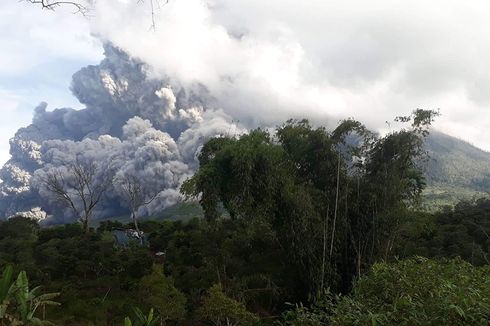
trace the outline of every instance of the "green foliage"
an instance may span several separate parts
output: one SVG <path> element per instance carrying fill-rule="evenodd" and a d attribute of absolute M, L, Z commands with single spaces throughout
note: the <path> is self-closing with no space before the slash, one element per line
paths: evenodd
<path fill-rule="evenodd" d="M 34 284 L 41 284 L 52 292 L 62 292 L 58 300 L 63 306 L 62 310 L 46 307 L 46 311 L 55 323 L 65 325 L 74 323 L 90 321 L 96 324 L 105 324 L 113 320 L 122 322 L 127 310 L 127 305 L 136 304 L 135 295 L 131 293 L 141 277 L 150 273 L 154 258 L 147 248 L 139 246 L 132 246 L 122 250 L 115 249 L 113 236 L 107 232 L 91 232 L 86 235 L 78 224 L 39 229 L 36 222 L 22 218 L 14 218 L 0 223 L 0 265 L 12 263 L 15 271 L 25 270 Z"/>
<path fill-rule="evenodd" d="M 477 268 L 461 260 L 440 260 L 436 261 L 418 257 L 394 263 L 378 263 L 374 265 L 370 273 L 356 282 L 352 295 L 340 298 L 333 311 L 330 321 L 332 325 L 479 325 L 487 324 L 490 318 L 490 271 L 489 267 Z"/>
<path fill-rule="evenodd" d="M 305 306 L 301 303 L 292 305 L 291 309 L 284 312 L 280 321 L 276 321 L 276 324 L 282 326 L 315 326 L 328 325 L 331 311 L 334 307 L 334 301 L 333 303 L 334 296 L 327 289 L 322 295 L 315 298 L 315 300 L 310 307 Z"/>
<path fill-rule="evenodd" d="M 212 245 L 210 240 L 211 236 L 206 233 L 205 223 L 201 220 L 194 219 L 188 222 L 164 222 L 154 227 L 150 235 L 150 245 L 152 250 L 156 252 L 165 252 L 165 269 L 167 273 L 175 278 L 176 286 L 189 296 L 192 292 L 196 292 L 197 298 L 199 293 L 210 286 L 214 280 L 213 266 L 208 266 L 204 253 Z M 191 302 L 199 299 L 192 297 Z M 145 228 L 144 223 L 141 228 Z"/>
<path fill-rule="evenodd" d="M 413 214 L 400 230 L 400 240 L 397 244 L 396 254 L 401 257 L 408 257 L 414 255 L 422 255 L 428 257 L 460 257 L 475 265 L 484 265 L 490 263 L 490 199 L 483 198 L 470 202 L 461 202 L 454 207 L 430 214 L 424 213 Z"/>
<path fill-rule="evenodd" d="M 298 121 L 290 120 L 278 128 L 274 134 L 258 129 L 236 139 L 216 138 L 205 144 L 199 158 L 200 167 L 196 174 L 183 185 L 182 192 L 188 197 L 199 197 L 205 216 L 210 223 L 220 218 L 219 209 L 222 205 L 231 218 L 267 224 L 288 260 L 290 269 L 302 279 L 295 282 L 304 284 L 296 295 L 306 297 L 324 289 L 326 285 L 345 292 L 349 288 L 353 277 L 368 269 L 371 263 L 381 257 L 387 259 L 396 240 L 397 230 L 409 208 L 415 206 L 425 184 L 423 175 L 417 164 L 424 154 L 423 139 L 428 133 L 428 127 L 437 113 L 433 111 L 417 110 L 411 115 L 400 120 L 413 123 L 410 127 L 379 138 L 354 119 L 341 122 L 335 130 L 329 132 L 324 128 L 314 128 L 305 120 Z"/>
<path fill-rule="evenodd" d="M 201 294 L 214 284 L 220 282 L 226 286 L 230 293 L 252 306 L 260 306 L 263 311 L 273 311 L 285 301 L 292 299 L 295 286 L 303 286 L 294 282 L 299 277 L 293 274 L 284 261 L 285 254 L 275 238 L 269 224 L 241 220 L 221 219 L 211 223 L 201 220 L 192 220 L 188 222 L 166 222 L 154 227 L 153 231 L 150 235 L 151 248 L 155 251 L 165 251 L 165 271 L 175 279 L 175 286 L 187 294 L 189 307 L 194 308 L 200 304 Z"/>
<path fill-rule="evenodd" d="M 214 138 L 205 143 L 199 158 L 200 167 L 195 176 L 185 182 L 182 191 L 188 198 L 199 199 L 205 218 L 190 218 L 201 215 L 193 203 L 180 205 L 168 213 L 169 220 L 142 220 L 139 226 L 148 236 L 149 247 L 132 244 L 124 248 L 116 248 L 111 230 L 132 228 L 121 221 L 100 222 L 99 229 L 85 233 L 79 224 L 41 228 L 35 222 L 21 218 L 0 222 L 0 265 L 13 264 L 15 269 L 6 269 L 0 282 L 0 298 L 13 294 L 6 300 L 0 301 L 0 308 L 18 309 L 19 320 L 34 310 L 33 317 L 38 317 L 43 300 L 50 301 L 49 297 L 39 297 L 37 288 L 12 294 L 12 284 L 27 284 L 25 274 L 14 282 L 12 274 L 25 269 L 33 284 L 41 284 L 50 292 L 62 292 L 58 299 L 64 309 L 45 308 L 50 318 L 58 325 L 152 325 L 156 323 L 183 324 L 252 325 L 257 323 L 287 325 L 366 324 L 477 324 L 488 317 L 488 269 L 474 267 L 462 261 L 433 261 L 417 258 L 393 263 L 395 256 L 460 257 L 476 265 L 486 265 L 490 256 L 490 203 L 484 200 L 461 204 L 437 213 L 416 211 L 425 182 L 420 165 L 425 156 L 424 139 L 436 112 L 419 110 L 408 117 L 398 118 L 408 127 L 381 137 L 367 130 L 360 122 L 350 119 L 343 121 L 332 131 L 310 125 L 306 120 L 290 120 L 273 131 L 256 130 L 236 138 Z"/>
<path fill-rule="evenodd" d="M 16 268 L 15 272 L 22 270 L 27 271 L 32 276 L 35 272 L 35 266 L 33 256 L 34 250 L 33 250 L 39 231 L 39 227 L 36 222 L 26 218 L 20 217 L 16 217 L 4 221 L 0 221 L 0 266 L 10 264 L 14 265 Z"/>
<path fill-rule="evenodd" d="M 351 294 L 346 296 L 334 295 L 328 291 L 317 298 L 311 307 L 296 305 L 290 310 L 284 313 L 279 325 L 307 325 L 311 326 L 330 325 L 487 325 L 490 319 L 490 267 L 478 268 L 458 259 L 452 260 L 432 260 L 420 257 L 390 263 L 376 263 L 368 274 L 357 280 Z"/>
<path fill-rule="evenodd" d="M 2 321 L 5 317 L 8 306 L 10 303 L 11 291 L 11 287 L 13 283 L 13 269 L 10 265 L 4 268 L 2 276 L 0 280 L 0 321 Z"/>
<path fill-rule="evenodd" d="M 260 207 L 259 211 L 266 217 L 270 209 L 271 197 L 277 193 L 277 189 L 288 181 L 288 175 L 280 163 L 281 153 L 280 149 L 271 146 L 272 140 L 267 132 L 259 129 L 243 136 L 240 140 L 221 138 L 213 139 L 206 143 L 200 155 L 201 168 L 197 172 L 196 177 L 189 180 L 183 185 L 182 190 L 187 196 L 198 196 L 202 191 L 205 195 L 199 199 L 205 213 L 205 217 L 209 220 L 214 220 L 219 217 L 219 203 L 221 202 L 232 218 L 241 217 L 250 217 L 250 214 L 255 214 L 257 210 L 252 210 L 252 206 Z M 238 193 L 238 197 L 234 195 Z"/>
<path fill-rule="evenodd" d="M 51 323 L 45 320 L 37 317 L 36 313 L 41 306 L 43 309 L 47 306 L 56 306 L 60 303 L 53 301 L 60 293 L 40 293 L 40 286 L 30 289 L 28 279 L 25 271 L 21 271 L 15 281 L 12 281 L 12 267 L 6 267 L 0 280 L 0 323 L 8 322 L 9 325 L 50 325 Z"/>
<path fill-rule="evenodd" d="M 157 312 L 163 322 L 170 320 L 179 320 L 184 318 L 186 313 L 185 307 L 186 303 L 186 298 L 175 286 L 172 278 L 164 275 L 162 266 L 153 265 L 153 270 L 151 274 L 143 277 L 139 282 L 138 289 L 139 287 L 138 293 L 140 301 L 148 306 L 153 307 Z"/>
<path fill-rule="evenodd" d="M 12 266 L 6 266 L 4 270 L 1 278 L 0 279 L 0 302 L 2 302 L 6 299 L 12 284 L 13 269 Z"/>
<path fill-rule="evenodd" d="M 143 312 L 137 307 L 133 307 L 133 311 L 135 316 L 133 320 L 132 320 L 128 317 L 127 316 L 124 320 L 124 326 L 152 326 L 156 325 L 159 319 L 160 318 L 154 318 L 154 312 L 153 308 L 151 309 L 150 310 L 147 316 L 143 314 Z"/>
<path fill-rule="evenodd" d="M 202 320 L 211 321 L 215 326 L 248 325 L 253 325 L 258 323 L 259 319 L 253 314 L 247 311 L 243 304 L 227 296 L 223 293 L 221 285 L 215 283 L 208 291 L 207 295 L 204 299 L 202 306 L 197 310 L 197 316 Z"/>
<path fill-rule="evenodd" d="M 12 296 L 17 306 L 15 312 L 13 313 L 16 318 L 26 324 L 30 323 L 36 325 L 42 325 L 48 323 L 36 317 L 34 317 L 39 307 L 45 308 L 47 306 L 56 306 L 60 303 L 51 300 L 59 296 L 59 293 L 52 293 L 40 294 L 40 287 L 36 287 L 30 290 L 28 279 L 25 271 L 20 272 L 16 281 L 12 286 Z"/>

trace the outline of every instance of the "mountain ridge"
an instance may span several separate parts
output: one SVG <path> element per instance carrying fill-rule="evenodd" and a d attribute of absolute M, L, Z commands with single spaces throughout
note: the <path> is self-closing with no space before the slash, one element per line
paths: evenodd
<path fill-rule="evenodd" d="M 439 131 L 433 130 L 426 140 L 425 147 L 429 157 L 425 170 L 427 184 L 427 188 L 424 192 L 424 200 L 429 206 L 434 205 L 441 206 L 454 204 L 461 200 L 469 200 L 476 197 L 481 197 L 490 194 L 490 152 L 484 150 L 477 147 L 466 141 Z"/>

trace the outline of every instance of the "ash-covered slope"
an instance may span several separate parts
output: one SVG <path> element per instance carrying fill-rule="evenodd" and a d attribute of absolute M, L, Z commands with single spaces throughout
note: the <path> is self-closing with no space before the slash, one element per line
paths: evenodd
<path fill-rule="evenodd" d="M 425 193 L 426 197 L 431 204 L 453 204 L 462 199 L 469 199 L 475 196 L 483 196 L 490 191 L 490 153 L 482 150 L 464 141 L 440 132 L 432 131 L 426 142 L 426 148 L 430 157 L 426 172 L 428 187 Z"/>
<path fill-rule="evenodd" d="M 160 192 L 158 198 L 148 209 L 148 213 L 163 209 L 176 201 L 180 184 L 196 167 L 195 154 L 206 139 L 231 131 L 239 132 L 226 114 L 213 108 L 213 100 L 202 85 L 194 85 L 185 89 L 177 83 L 168 79 L 155 79 L 148 77 L 145 65 L 110 45 L 105 45 L 105 58 L 99 65 L 86 67 L 74 74 L 71 87 L 73 93 L 86 108 L 79 110 L 64 108 L 47 111 L 47 103 L 42 103 L 35 109 L 32 124 L 19 130 L 10 141 L 11 158 L 0 171 L 0 219 L 21 212 L 29 216 L 41 219 L 46 217 L 45 211 L 52 213 L 57 211 L 49 200 L 42 200 L 38 192 L 39 186 L 35 184 L 34 172 L 42 173 L 43 169 L 60 166 L 81 157 L 109 164 L 116 174 L 132 173 L 148 185 L 148 192 Z M 105 207 L 100 207 L 99 216 L 108 216 L 122 210 L 116 189 L 112 189 L 107 195 Z M 73 218 L 67 211 L 59 214 L 63 220 Z"/>

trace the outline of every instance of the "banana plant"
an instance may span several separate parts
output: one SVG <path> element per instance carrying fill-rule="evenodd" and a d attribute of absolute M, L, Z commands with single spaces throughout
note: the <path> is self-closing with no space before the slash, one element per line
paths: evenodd
<path fill-rule="evenodd" d="M 10 302 L 10 296 L 12 288 L 13 280 L 13 270 L 12 266 L 7 266 L 4 270 L 0 279 L 0 322 L 6 317 L 7 308 Z"/>
<path fill-rule="evenodd" d="M 154 318 L 154 308 L 150 309 L 148 316 L 145 316 L 141 310 L 142 309 L 136 308 L 138 307 L 133 307 L 133 311 L 136 318 L 132 320 L 128 317 L 125 318 L 124 322 L 124 326 L 153 326 L 157 324 L 158 318 Z"/>
<path fill-rule="evenodd" d="M 29 290 L 29 282 L 25 271 L 21 271 L 16 280 L 11 287 L 10 294 L 15 301 L 16 305 L 15 313 L 14 314 L 18 320 L 23 323 L 21 325 L 31 324 L 36 325 L 50 325 L 50 322 L 39 319 L 35 315 L 39 307 L 61 305 L 57 302 L 52 300 L 60 294 L 58 293 L 52 293 L 40 294 L 40 288 L 39 286 Z"/>

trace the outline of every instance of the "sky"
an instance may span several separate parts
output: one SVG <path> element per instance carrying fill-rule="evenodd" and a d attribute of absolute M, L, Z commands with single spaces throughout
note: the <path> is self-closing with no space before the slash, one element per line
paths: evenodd
<path fill-rule="evenodd" d="M 42 101 L 48 102 L 50 108 L 63 107 L 72 107 L 77 108 L 81 106 L 71 94 L 69 88 L 72 74 L 85 65 L 97 63 L 102 57 L 101 41 L 91 36 L 90 31 L 89 20 L 78 15 L 73 15 L 71 9 L 65 8 L 56 12 L 41 10 L 37 7 L 27 3 L 14 0 L 5 0 L 0 2 L 0 166 L 9 158 L 9 140 L 19 128 L 28 125 L 31 121 L 34 108 Z"/>
<path fill-rule="evenodd" d="M 102 57 L 102 42 L 111 42 L 149 65 L 149 74 L 155 77 L 169 76 L 184 84 L 203 83 L 217 99 L 217 105 L 234 118 L 250 125 L 273 125 L 292 117 L 307 117 L 316 122 L 333 126 L 340 118 L 353 117 L 380 131 L 386 131 L 387 125 L 395 116 L 407 114 L 416 108 L 439 109 L 442 115 L 435 124 L 436 128 L 472 143 L 486 150 L 490 150 L 490 54 L 490 5 L 485 1 L 418 1 L 380 0 L 367 1 L 287 0 L 172 0 L 155 7 L 155 28 L 151 29 L 151 12 L 149 2 L 139 3 L 135 0 L 106 0 L 96 2 L 90 16 L 73 15 L 68 7 L 50 13 L 28 3 L 12 0 L 2 0 L 0 7 L 0 164 L 8 158 L 8 140 L 18 128 L 29 123 L 35 106 L 42 101 L 48 102 L 51 109 L 58 107 L 82 107 L 71 95 L 69 89 L 71 75 L 83 66 L 97 63 Z"/>

